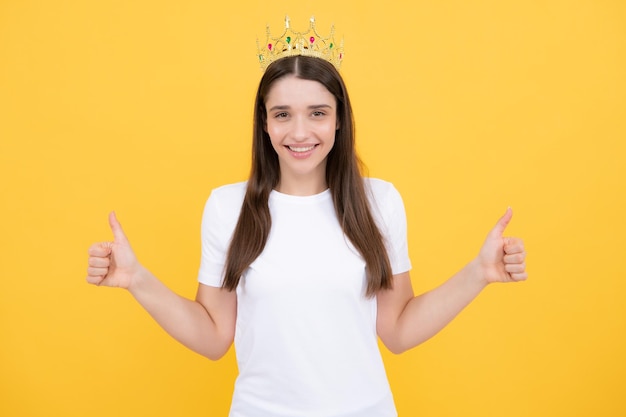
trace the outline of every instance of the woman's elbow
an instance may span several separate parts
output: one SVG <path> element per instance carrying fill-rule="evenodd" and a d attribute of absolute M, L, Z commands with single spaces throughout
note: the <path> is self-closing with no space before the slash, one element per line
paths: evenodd
<path fill-rule="evenodd" d="M 229 350 L 232 343 L 227 343 L 229 344 L 225 344 L 218 346 L 213 346 L 207 347 L 201 351 L 198 351 L 198 353 L 212 361 L 217 361 L 226 355 Z"/>
<path fill-rule="evenodd" d="M 381 340 L 388 351 L 396 355 L 398 355 L 404 352 L 409 349 L 402 343 L 403 342 L 396 337 L 385 337 L 381 336 Z"/>
<path fill-rule="evenodd" d="M 398 355 L 403 353 L 416 347 L 421 344 L 425 340 L 407 340 L 401 337 L 381 337 L 381 339 L 386 348 L 393 354 Z"/>

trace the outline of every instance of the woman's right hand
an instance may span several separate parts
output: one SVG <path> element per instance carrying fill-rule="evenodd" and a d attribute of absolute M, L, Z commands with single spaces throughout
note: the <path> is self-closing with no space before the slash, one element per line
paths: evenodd
<path fill-rule="evenodd" d="M 93 244 L 89 249 L 89 253 L 87 274 L 87 282 L 94 285 L 103 286 L 116 287 L 128 289 L 133 283 L 142 269 L 123 231 L 121 226 L 116 217 L 114 212 L 109 214 L 109 222 L 114 238 L 113 242 L 102 242 Z"/>

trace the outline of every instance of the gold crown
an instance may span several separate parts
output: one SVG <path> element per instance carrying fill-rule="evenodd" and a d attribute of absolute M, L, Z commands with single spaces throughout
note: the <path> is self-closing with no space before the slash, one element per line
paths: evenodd
<path fill-rule="evenodd" d="M 311 56 L 324 59 L 333 64 L 338 70 L 344 57 L 343 48 L 343 38 L 338 46 L 334 40 L 334 25 L 332 26 L 328 37 L 322 37 L 317 31 L 315 27 L 315 18 L 311 16 L 309 28 L 306 32 L 297 32 L 291 29 L 288 15 L 285 19 L 285 30 L 280 36 L 276 37 L 271 36 L 269 25 L 267 27 L 267 39 L 263 47 L 260 46 L 257 38 L 258 57 L 262 71 L 265 71 L 268 66 L 273 62 L 281 58 L 298 55 Z"/>

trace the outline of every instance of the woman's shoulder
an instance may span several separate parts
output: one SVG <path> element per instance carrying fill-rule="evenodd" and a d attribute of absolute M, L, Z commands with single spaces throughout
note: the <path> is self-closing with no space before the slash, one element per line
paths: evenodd
<path fill-rule="evenodd" d="M 247 181 L 242 181 L 240 182 L 232 183 L 219 186 L 211 190 L 211 195 L 216 194 L 214 195 L 227 196 L 237 196 L 245 194 L 246 189 L 247 185 Z"/>
<path fill-rule="evenodd" d="M 391 182 L 377 178 L 366 177 L 364 180 L 366 189 L 375 199 L 384 198 L 392 194 L 398 194 L 398 192 L 394 185 Z"/>
<path fill-rule="evenodd" d="M 399 208 L 403 207 L 402 197 L 394 185 L 390 182 L 382 179 L 365 177 L 364 179 L 366 192 L 370 201 L 370 203 L 375 212 L 384 213 L 395 213 Z"/>
<path fill-rule="evenodd" d="M 223 185 L 212 189 L 208 201 L 208 205 L 231 206 L 240 207 L 244 198 L 247 186 L 247 181 L 240 182 Z"/>

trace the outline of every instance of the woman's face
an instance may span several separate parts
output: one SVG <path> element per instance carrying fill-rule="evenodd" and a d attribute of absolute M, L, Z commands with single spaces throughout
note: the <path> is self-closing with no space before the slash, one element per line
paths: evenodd
<path fill-rule="evenodd" d="M 302 193 L 302 184 L 306 189 L 303 193 L 317 193 L 326 189 L 325 173 L 327 156 L 334 144 L 337 126 L 337 103 L 335 98 L 320 82 L 301 79 L 294 76 L 286 76 L 274 82 L 267 95 L 265 103 L 267 115 L 266 130 L 271 140 L 272 145 L 278 156 L 280 171 L 279 191 L 290 193 Z"/>

